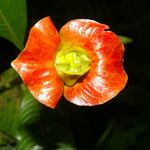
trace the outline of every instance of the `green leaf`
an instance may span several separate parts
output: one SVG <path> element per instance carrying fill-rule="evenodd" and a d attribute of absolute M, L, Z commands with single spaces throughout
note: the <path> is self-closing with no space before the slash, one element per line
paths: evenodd
<path fill-rule="evenodd" d="M 0 132 L 0 150 L 14 150 L 14 145 L 15 147 L 14 143 L 15 143 L 14 139 Z"/>
<path fill-rule="evenodd" d="M 27 21 L 26 16 L 26 1 L 24 0 L 0 0 L 0 36 L 10 41 L 14 44 L 20 49 L 22 49 L 24 44 L 24 40 L 26 28 Z"/>
<path fill-rule="evenodd" d="M 20 102 L 20 98 L 22 95 L 22 91 L 20 85 L 15 86 L 13 85 L 16 85 L 16 82 L 13 81 L 14 79 L 15 81 L 18 76 L 13 69 L 10 69 L 6 71 L 1 75 L 0 90 L 0 131 L 9 135 L 13 137 L 16 131 L 15 126 L 15 119 L 17 115 L 19 107 Z"/>
<path fill-rule="evenodd" d="M 128 44 L 132 42 L 133 40 L 131 38 L 124 36 L 119 36 L 119 37 L 124 44 Z"/>
<path fill-rule="evenodd" d="M 119 129 L 115 130 L 104 145 L 103 144 L 104 148 L 104 149 L 111 150 L 126 150 L 133 146 L 136 142 L 138 138 L 139 138 L 141 134 L 144 130 L 140 127 L 133 127 L 135 128 L 123 129 L 125 130 Z"/>
<path fill-rule="evenodd" d="M 31 123 L 36 121 L 36 119 L 37 121 L 40 114 L 40 107 L 41 107 L 37 100 L 36 100 L 24 86 L 22 86 L 22 89 L 24 93 L 24 95 L 23 99 L 22 99 L 20 104 L 19 109 L 18 119 L 16 120 L 18 125 L 18 127 L 24 127 L 31 124 Z"/>
<path fill-rule="evenodd" d="M 39 144 L 36 140 L 36 139 L 31 133 L 26 130 L 28 129 L 23 128 L 19 128 L 19 131 L 17 137 L 17 141 L 16 150 L 35 150 L 33 149 L 40 150 L 45 150 L 43 146 L 39 145 Z"/>
<path fill-rule="evenodd" d="M 73 146 L 67 143 L 58 143 L 58 147 L 57 150 L 76 150 Z"/>
<path fill-rule="evenodd" d="M 23 88 L 25 96 L 21 102 L 20 106 L 20 110 L 18 115 L 18 119 L 16 120 L 17 124 L 18 132 L 16 137 L 18 141 L 17 148 L 17 150 L 24 150 L 35 149 L 39 150 L 52 149 L 60 148 L 59 143 L 66 143 L 65 145 L 72 147 L 73 143 L 73 138 L 71 133 L 65 121 L 66 121 L 59 110 L 54 110 L 46 107 L 41 104 L 36 100 L 35 99 L 26 88 Z"/>
<path fill-rule="evenodd" d="M 22 89 L 24 93 L 24 96 L 22 100 L 21 100 L 19 112 L 16 121 L 16 127 L 18 130 L 16 136 L 17 141 L 18 141 L 16 149 L 19 150 L 26 150 L 33 149 L 42 150 L 43 148 L 36 142 L 36 138 L 30 132 L 30 126 L 36 122 L 38 121 L 40 113 L 40 109 L 41 105 L 37 102 L 27 89 L 23 86 L 22 85 Z M 35 131 L 33 130 L 33 132 L 37 132 Z M 28 128 L 29 126 L 29 130 Z"/>
<path fill-rule="evenodd" d="M 13 140 L 18 150 L 26 150 L 33 149 L 33 147 L 40 147 L 35 141 L 35 140 L 32 135 L 26 128 L 30 125 L 36 120 L 39 115 L 40 110 L 38 108 L 39 104 L 28 91 L 20 82 L 15 82 L 18 78 L 18 76 L 15 71 L 11 68 L 6 71 L 1 75 L 1 78 L 0 87 L 1 85 L 0 94 L 0 135 L 3 135 Z M 6 149 L 11 149 L 10 140 L 7 140 L 4 144 L 4 140 L 0 140 L 3 142 L 2 146 Z M 10 145 L 9 147 L 7 146 Z"/>
<path fill-rule="evenodd" d="M 69 127 L 66 122 L 66 120 L 60 108 L 54 110 L 44 106 L 37 101 L 26 88 L 22 83 L 15 80 L 18 80 L 18 76 L 13 69 L 9 69 L 1 75 L 1 85 L 2 87 L 0 91 L 0 132 L 6 135 L 15 141 L 15 145 L 16 150 L 32 150 L 36 149 L 37 150 L 56 149 L 56 148 L 60 149 L 63 147 L 72 147 L 73 150 L 73 139 L 72 134 Z"/>

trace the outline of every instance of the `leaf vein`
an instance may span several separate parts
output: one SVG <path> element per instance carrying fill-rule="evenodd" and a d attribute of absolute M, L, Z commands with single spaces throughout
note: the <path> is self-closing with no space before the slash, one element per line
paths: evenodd
<path fill-rule="evenodd" d="M 3 13 L 0 9 L 0 15 L 4 23 L 12 36 L 12 38 L 13 36 L 16 42 L 17 47 L 20 49 L 24 48 L 23 47 L 22 43 L 20 41 L 17 36 L 14 32 L 12 28 L 11 28 L 4 15 L 3 14 Z"/>

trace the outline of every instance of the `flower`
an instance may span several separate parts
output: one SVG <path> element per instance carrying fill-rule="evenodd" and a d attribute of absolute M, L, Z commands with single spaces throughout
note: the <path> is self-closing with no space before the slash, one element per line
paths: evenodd
<path fill-rule="evenodd" d="M 127 76 L 122 65 L 123 63 L 124 46 L 118 36 L 114 33 L 108 30 L 109 28 L 107 25 L 99 23 L 95 21 L 87 19 L 80 19 L 72 20 L 67 23 L 61 28 L 59 34 L 57 31 L 53 23 L 49 17 L 45 17 L 35 24 L 31 29 L 26 45 L 24 49 L 19 55 L 11 64 L 14 69 L 18 72 L 30 91 L 37 100 L 42 103 L 49 107 L 54 108 L 63 94 L 68 101 L 81 106 L 91 106 L 101 104 L 111 99 L 119 93 L 123 89 L 126 84 L 127 80 Z"/>

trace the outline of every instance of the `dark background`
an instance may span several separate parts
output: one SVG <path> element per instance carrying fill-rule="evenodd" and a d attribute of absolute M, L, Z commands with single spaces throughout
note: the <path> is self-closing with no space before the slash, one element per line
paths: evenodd
<path fill-rule="evenodd" d="M 92 19 L 110 26 L 110 30 L 114 31 L 117 34 L 127 36 L 133 39 L 132 43 L 125 45 L 126 49 L 124 59 L 124 66 L 129 78 L 127 85 L 121 93 L 111 101 L 101 106 L 89 107 L 78 107 L 62 99 L 60 103 L 65 116 L 68 120 L 67 124 L 72 131 L 73 136 L 75 140 L 75 144 L 79 150 L 92 150 L 96 149 L 107 150 L 149 150 L 150 148 L 150 75 L 150 46 L 149 42 L 150 28 L 150 2 L 145 0 L 97 0 L 43 0 L 39 1 L 35 0 L 27 0 L 28 20 L 27 36 L 30 27 L 43 17 L 47 16 L 51 17 L 58 30 L 67 22 L 72 19 L 83 18 Z M 0 37 L 1 45 L 2 43 L 0 50 L 4 49 L 0 56 L 1 72 L 10 67 L 10 62 L 17 56 L 18 52 L 17 48 L 7 41 L 1 38 Z"/>

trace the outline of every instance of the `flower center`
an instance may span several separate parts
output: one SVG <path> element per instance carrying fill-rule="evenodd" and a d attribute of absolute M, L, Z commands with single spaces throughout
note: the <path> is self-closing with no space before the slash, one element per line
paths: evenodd
<path fill-rule="evenodd" d="M 56 68 L 58 73 L 65 84 L 65 85 L 70 86 L 74 85 L 81 76 L 82 76 L 89 71 L 90 67 L 91 60 L 89 58 L 84 50 L 80 48 L 73 45 L 67 44 L 60 46 L 60 49 L 57 54 L 54 65 L 55 65 Z"/>

